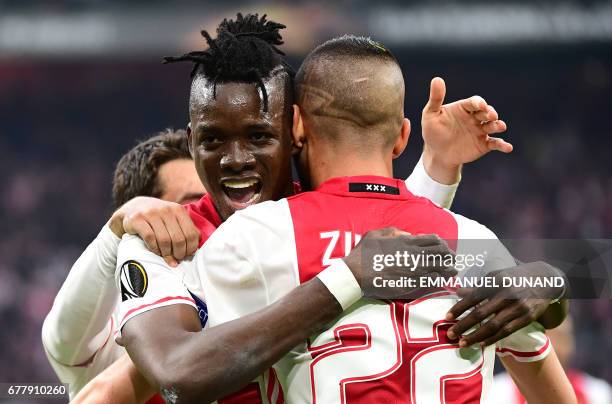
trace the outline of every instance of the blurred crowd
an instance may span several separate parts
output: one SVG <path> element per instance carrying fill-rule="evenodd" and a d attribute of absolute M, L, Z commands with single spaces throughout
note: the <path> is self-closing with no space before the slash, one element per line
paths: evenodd
<path fill-rule="evenodd" d="M 40 344 L 41 323 L 72 263 L 111 215 L 111 177 L 114 164 L 135 141 L 166 127 L 184 127 L 187 121 L 188 66 L 161 67 L 157 60 L 112 61 L 108 60 L 49 62 L 0 62 L 0 207 L 0 325 L 0 381 L 55 381 Z M 406 113 L 413 123 L 413 133 L 407 154 L 397 161 L 396 177 L 408 176 L 420 153 L 420 111 L 426 100 L 430 78 L 438 74 L 446 79 L 449 101 L 480 93 L 510 126 L 506 138 L 516 146 L 512 155 L 490 155 L 465 168 L 453 210 L 484 222 L 502 238 L 612 238 L 612 140 L 608 118 L 612 105 L 608 94 L 612 91 L 612 58 L 596 46 L 591 49 L 536 49 L 476 50 L 470 53 L 436 52 L 425 49 L 394 49 L 404 69 L 407 89 Z M 612 303 L 608 300 L 572 301 L 577 337 L 576 366 L 612 382 Z"/>

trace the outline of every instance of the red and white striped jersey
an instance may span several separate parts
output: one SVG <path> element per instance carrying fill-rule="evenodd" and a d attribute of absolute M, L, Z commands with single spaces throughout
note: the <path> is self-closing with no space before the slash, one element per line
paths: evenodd
<path fill-rule="evenodd" d="M 186 275 L 184 280 L 190 291 L 206 298 L 209 311 L 209 325 L 213 326 L 244 316 L 268 305 L 323 271 L 334 259 L 346 256 L 362 235 L 371 230 L 394 226 L 413 234 L 435 233 L 446 239 L 457 240 L 457 254 L 462 253 L 463 239 L 495 239 L 495 235 L 483 225 L 446 210 L 410 193 L 402 181 L 381 177 L 361 176 L 330 179 L 317 189 L 275 202 L 266 202 L 236 213 L 213 234 L 195 257 L 195 270 Z M 297 347 L 275 366 L 288 403 L 369 403 L 373 402 L 450 403 L 488 402 L 492 378 L 495 351 L 522 361 L 541 360 L 549 353 L 550 345 L 540 326 L 534 323 L 490 348 L 473 347 L 460 349 L 445 336 L 451 324 L 444 319 L 446 312 L 458 299 L 450 292 L 441 290 L 411 301 L 384 301 L 361 299 L 325 330 Z M 514 260 L 501 245 L 486 257 L 486 269 L 491 270 L 514 266 Z"/>
<path fill-rule="evenodd" d="M 195 302 L 206 300 L 210 327 L 251 313 L 275 301 L 303 282 L 317 275 L 334 259 L 346 255 L 362 234 L 371 230 L 393 225 L 413 234 L 435 233 L 446 239 L 457 239 L 457 254 L 462 253 L 462 239 L 494 239 L 494 233 L 476 222 L 452 213 L 410 193 L 402 181 L 379 177 L 349 177 L 329 180 L 318 189 L 276 202 L 266 202 L 236 213 L 212 235 L 191 261 L 170 270 L 159 257 L 146 251 L 140 239 L 127 237 L 119 248 L 118 264 L 123 265 L 130 260 L 138 261 L 146 271 L 146 289 L 140 296 L 121 303 L 121 323 L 149 309 L 177 303 L 189 304 L 198 309 Z M 456 300 L 448 291 L 440 291 L 412 301 L 390 302 L 363 299 L 349 309 L 326 330 L 297 347 L 275 366 L 287 402 L 351 403 L 394 402 L 428 403 L 435 402 L 487 402 L 489 397 L 495 347 L 460 349 L 446 338 L 446 331 L 450 325 L 443 316 Z M 524 361 L 541 360 L 549 353 L 550 345 L 541 328 L 534 323 L 497 344 L 498 353 Z M 513 265 L 514 261 L 504 248 L 499 248 L 495 253 L 487 256 L 487 269 L 499 269 Z M 279 396 L 275 378 L 268 378 L 268 384 L 260 380 L 259 390 L 270 398 Z"/>

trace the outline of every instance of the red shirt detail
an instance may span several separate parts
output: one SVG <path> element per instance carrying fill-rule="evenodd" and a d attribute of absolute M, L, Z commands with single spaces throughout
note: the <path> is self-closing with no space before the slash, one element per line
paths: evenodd
<path fill-rule="evenodd" d="M 356 245 L 355 240 L 344 240 L 347 234 L 363 236 L 367 231 L 393 226 L 413 234 L 436 234 L 450 242 L 456 241 L 458 229 L 456 221 L 451 214 L 425 198 L 415 196 L 407 190 L 404 181 L 390 178 L 374 176 L 357 176 L 353 177 L 340 177 L 329 180 L 320 185 L 316 191 L 303 193 L 288 198 L 289 206 L 293 220 L 301 284 L 315 276 L 323 269 L 320 257 L 321 251 L 325 251 L 329 243 L 329 239 L 322 239 L 319 233 L 341 230 L 340 238 L 331 254 L 331 258 L 343 258 L 346 254 L 345 247 L 348 242 L 349 249 Z M 349 183 L 370 183 L 393 187 L 399 189 L 399 195 L 371 192 L 349 192 Z M 457 245 L 449 245 L 454 249 Z"/>
<path fill-rule="evenodd" d="M 190 217 L 195 225 L 201 233 L 199 247 L 201 247 L 214 231 L 221 225 L 222 221 L 221 217 L 219 215 L 209 194 L 205 194 L 199 201 L 185 205 Z"/>

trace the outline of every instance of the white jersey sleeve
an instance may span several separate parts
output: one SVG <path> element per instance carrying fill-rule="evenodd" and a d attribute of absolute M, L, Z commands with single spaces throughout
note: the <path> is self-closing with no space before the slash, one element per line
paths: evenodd
<path fill-rule="evenodd" d="M 53 356 L 46 352 L 49 361 L 61 382 L 68 384 L 68 392 L 71 400 L 93 379 L 118 359 L 126 352 L 124 348 L 115 343 L 112 337 L 116 324 L 116 319 L 114 315 L 109 322 L 107 327 L 104 331 L 106 338 L 98 349 L 93 357 L 87 362 L 77 365 L 69 366 L 57 361 Z"/>
<path fill-rule="evenodd" d="M 277 202 L 268 201 L 237 212 L 218 228 L 196 254 L 195 259 L 209 311 L 209 325 L 214 326 L 244 316 L 263 308 L 283 296 L 299 284 L 293 227 L 288 202 L 284 199 Z"/>
<path fill-rule="evenodd" d="M 114 281 L 114 273 L 116 264 L 117 250 L 120 240 L 106 224 L 97 236 L 73 265 L 55 300 L 51 309 L 44 322 L 42 329 L 42 341 L 45 352 L 51 365 L 61 381 L 69 384 L 69 391 L 71 398 L 90 380 L 109 365 L 123 353 L 122 348 L 109 340 L 115 326 L 113 312 L 119 299 L 119 294 Z"/>
<path fill-rule="evenodd" d="M 119 246 L 116 274 L 116 281 L 121 293 L 121 303 L 119 303 L 117 333 L 116 337 L 120 335 L 121 328 L 132 318 L 147 311 L 157 308 L 175 304 L 186 304 L 198 309 L 195 302 L 184 283 L 184 279 L 192 264 L 191 260 L 183 260 L 177 268 L 172 268 L 166 264 L 163 258 L 149 251 L 139 237 L 125 234 Z"/>
<path fill-rule="evenodd" d="M 415 195 L 427 198 L 438 205 L 447 209 L 451 206 L 461 178 L 461 176 L 455 184 L 447 185 L 439 183 L 430 177 L 426 171 L 421 156 L 412 173 L 405 181 L 408 190 Z"/>
<path fill-rule="evenodd" d="M 500 270 L 516 266 L 516 261 L 493 232 L 485 226 L 473 220 L 468 219 L 460 215 L 453 214 L 458 224 L 457 254 L 474 254 L 483 253 L 482 249 L 486 250 L 485 266 L 480 269 L 486 272 Z M 496 343 L 496 353 L 500 356 L 510 355 L 516 360 L 523 362 L 529 362 L 542 360 L 550 353 L 551 345 L 548 338 L 544 332 L 544 328 L 539 323 L 534 322 Z"/>

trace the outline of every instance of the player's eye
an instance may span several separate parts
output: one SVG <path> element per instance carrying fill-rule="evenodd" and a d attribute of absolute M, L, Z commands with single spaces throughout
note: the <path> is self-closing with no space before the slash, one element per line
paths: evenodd
<path fill-rule="evenodd" d="M 272 136 L 270 133 L 264 132 L 256 132 L 250 135 L 251 139 L 251 140 L 257 142 L 263 142 L 268 140 L 272 138 Z"/>
<path fill-rule="evenodd" d="M 209 147 L 210 146 L 214 146 L 218 145 L 222 143 L 222 140 L 220 136 L 211 134 L 210 135 L 206 135 L 202 136 L 201 141 L 202 145 Z"/>

